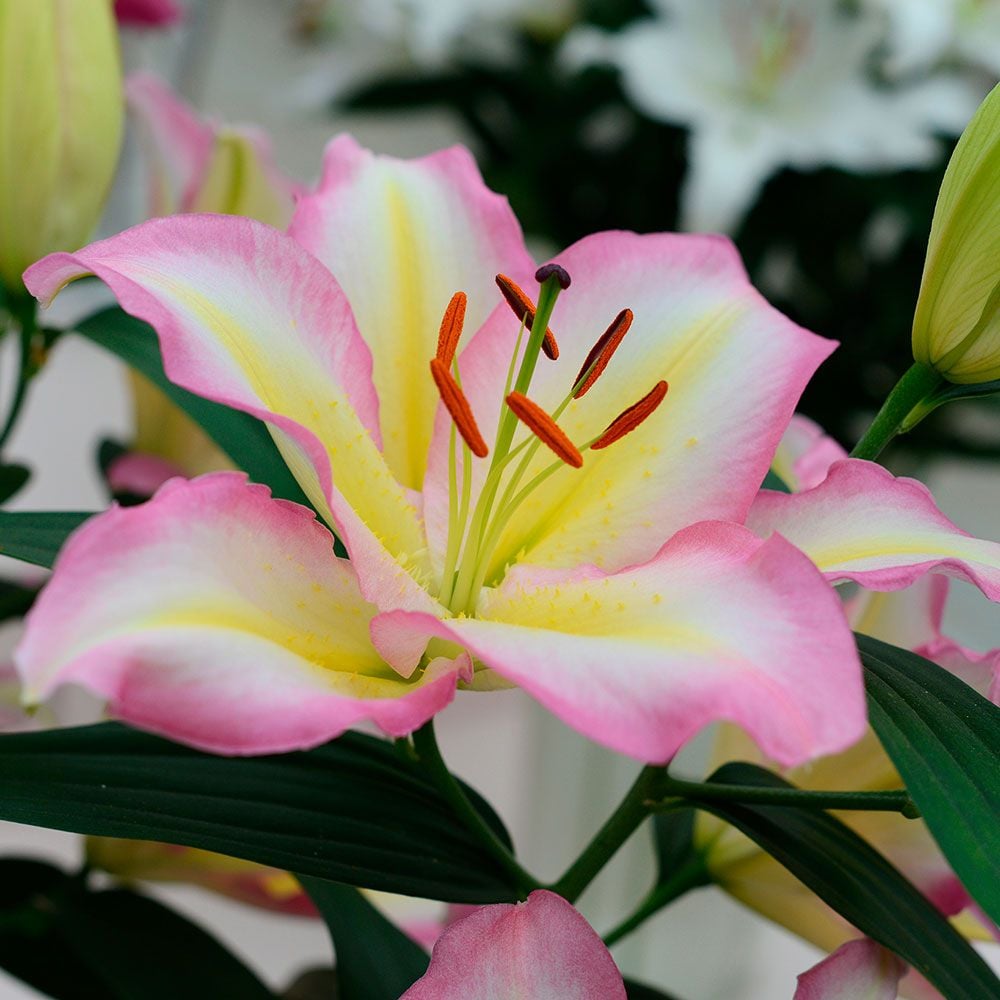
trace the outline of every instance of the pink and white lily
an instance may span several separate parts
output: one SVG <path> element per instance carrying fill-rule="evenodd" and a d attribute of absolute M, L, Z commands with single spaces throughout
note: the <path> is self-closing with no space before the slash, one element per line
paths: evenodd
<path fill-rule="evenodd" d="M 400 1000 L 515 1000 L 531 996 L 532 1000 L 626 1000 L 623 978 L 599 936 L 571 904 L 555 893 L 540 890 L 532 892 L 525 903 L 484 906 L 451 925 L 436 942 L 428 972 L 404 993 Z"/>
<path fill-rule="evenodd" d="M 555 259 L 573 279 L 554 312 L 559 361 L 538 358 L 542 331 L 526 331 L 494 289 L 497 271 L 528 288 L 534 268 L 507 202 L 485 189 L 468 154 L 456 148 L 411 163 L 376 157 L 344 137 L 330 143 L 318 191 L 300 200 L 287 235 L 248 219 L 188 215 L 152 221 L 72 254 L 54 254 L 28 270 L 27 286 L 46 303 L 70 280 L 92 272 L 108 284 L 124 308 L 157 329 L 169 377 L 189 390 L 260 417 L 325 524 L 231 472 L 167 484 L 148 505 L 96 517 L 71 540 L 32 615 L 17 659 L 33 700 L 72 680 L 99 691 L 125 720 L 220 753 L 260 753 L 314 745 L 367 718 L 396 737 L 414 730 L 450 701 L 458 684 L 479 688 L 518 684 L 576 730 L 645 762 L 664 762 L 704 724 L 728 718 L 750 733 L 768 756 L 788 766 L 843 749 L 863 735 L 865 715 L 857 657 L 839 601 L 824 579 L 863 578 L 868 586 L 900 587 L 933 568 L 972 576 L 992 597 L 1000 597 L 1000 545 L 974 541 L 943 520 L 927 496 L 869 463 L 846 462 L 845 471 L 796 498 L 755 496 L 803 387 L 833 345 L 795 326 L 754 292 L 730 243 L 717 237 L 604 233 L 581 240 Z M 609 424 L 632 433 L 600 451 Z M 620 310 L 596 358 L 587 356 L 606 323 Z M 351 562 L 334 557 L 331 529 L 343 540 Z M 605 370 L 584 396 L 587 367 Z M 874 515 L 909 503 L 891 522 Z"/>

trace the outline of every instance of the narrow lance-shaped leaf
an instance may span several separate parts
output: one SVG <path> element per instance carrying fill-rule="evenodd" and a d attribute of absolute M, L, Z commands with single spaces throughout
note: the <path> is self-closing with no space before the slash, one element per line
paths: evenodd
<path fill-rule="evenodd" d="M 928 979 L 949 1000 L 987 1000 L 1000 997 L 1000 982 L 983 960 L 945 918 L 903 875 L 873 848 L 832 815 L 815 809 L 702 800 L 696 804 L 742 831 L 860 931 L 895 952 Z M 719 768 L 709 780 L 731 785 L 792 787 L 789 783 L 762 768 L 747 763 L 731 763 Z"/>
<path fill-rule="evenodd" d="M 1000 852 L 997 837 L 987 835 L 996 830 L 1000 807 L 1000 709 L 948 671 L 918 655 L 860 634 L 857 640 L 865 670 L 871 723 L 948 861 L 969 892 L 994 921 L 1000 922 Z"/>
<path fill-rule="evenodd" d="M 0 819 L 86 834 L 162 841 L 210 850 L 309 875 L 385 891 L 455 902 L 483 903 L 515 900 L 519 896 L 509 877 L 483 848 L 417 765 L 404 759 L 387 742 L 353 732 L 312 751 L 261 757 L 233 758 L 201 753 L 111 722 L 82 728 L 0 735 Z M 492 809 L 471 790 L 473 804 L 507 844 L 510 839 Z"/>

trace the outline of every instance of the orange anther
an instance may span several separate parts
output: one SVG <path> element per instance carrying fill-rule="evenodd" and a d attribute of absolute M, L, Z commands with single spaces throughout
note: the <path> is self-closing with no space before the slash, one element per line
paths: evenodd
<path fill-rule="evenodd" d="M 637 428 L 642 423 L 657 409 L 667 394 L 668 382 L 660 380 L 647 395 L 623 411 L 607 428 L 604 432 L 590 447 L 594 450 L 606 448 Z"/>
<path fill-rule="evenodd" d="M 605 332 L 592 347 L 586 358 L 574 383 L 580 385 L 574 394 L 574 398 L 580 399 L 594 384 L 604 371 L 631 325 L 634 317 L 632 311 L 626 308 L 621 311 Z"/>
<path fill-rule="evenodd" d="M 505 275 L 498 274 L 495 280 L 504 298 L 518 320 L 524 322 L 527 329 L 531 330 L 535 315 L 535 306 L 521 288 L 511 279 Z M 543 352 L 552 360 L 556 360 L 559 355 L 559 349 L 551 329 L 547 328 L 545 334 L 542 345 Z"/>
<path fill-rule="evenodd" d="M 464 292 L 458 291 L 453 295 L 445 312 L 440 326 L 436 356 L 448 370 L 451 366 L 463 328 L 467 302 L 467 297 Z"/>
<path fill-rule="evenodd" d="M 488 455 L 488 448 L 478 428 L 470 404 L 447 366 L 438 358 L 433 358 L 430 363 L 431 372 L 441 397 L 453 420 L 457 429 L 474 455 L 482 459 Z"/>
<path fill-rule="evenodd" d="M 520 420 L 565 463 L 575 468 L 580 468 L 584 462 L 580 452 L 547 412 L 521 393 L 513 392 L 506 399 L 507 404 L 516 416 Z"/>

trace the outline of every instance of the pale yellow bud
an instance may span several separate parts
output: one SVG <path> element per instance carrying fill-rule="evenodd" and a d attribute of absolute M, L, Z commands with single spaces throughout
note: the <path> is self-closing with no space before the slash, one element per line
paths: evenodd
<path fill-rule="evenodd" d="M 1000 379 L 1000 85 L 989 94 L 959 140 L 944 177 L 935 210 L 912 334 L 914 359 L 933 368 L 953 383 L 974 384 Z"/>
<path fill-rule="evenodd" d="M 0 0 L 0 279 L 8 289 L 20 291 L 22 270 L 51 251 L 76 249 L 89 238 L 99 219 L 118 160 L 123 122 L 123 101 L 117 33 L 110 0 Z"/>

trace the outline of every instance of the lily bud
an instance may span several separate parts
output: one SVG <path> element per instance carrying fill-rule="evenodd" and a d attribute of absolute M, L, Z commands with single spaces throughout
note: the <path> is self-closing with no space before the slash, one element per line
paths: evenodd
<path fill-rule="evenodd" d="M 1000 85 L 988 95 L 959 140 L 944 177 L 935 210 L 913 328 L 912 341 L 915 360 L 933 368 L 952 383 L 975 384 L 1000 379 Z"/>
<path fill-rule="evenodd" d="M 110 0 L 87 3 L 61 3 L 54 0 L 0 0 L 0 279 L 9 290 L 22 290 L 21 274 L 28 265 L 52 251 L 75 249 L 87 240 L 99 219 L 118 159 L 123 123 L 123 101 L 117 35 Z"/>

